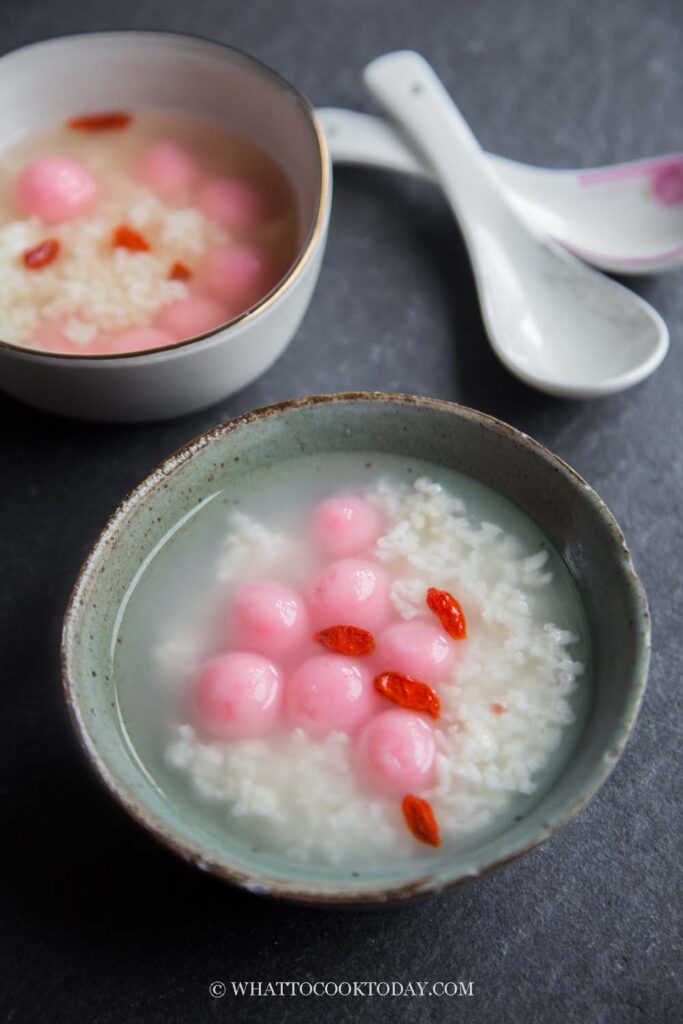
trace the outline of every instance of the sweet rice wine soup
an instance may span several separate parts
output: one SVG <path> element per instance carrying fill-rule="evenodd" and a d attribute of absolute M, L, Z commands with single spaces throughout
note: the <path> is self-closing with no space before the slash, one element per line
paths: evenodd
<path fill-rule="evenodd" d="M 44 351 L 76 355 L 117 355 L 163 347 L 212 331 L 256 304 L 281 280 L 298 256 L 300 229 L 294 190 L 281 168 L 261 149 L 211 120 L 170 112 L 135 109 L 78 116 L 20 140 L 3 152 L 0 162 L 0 340 Z"/>
<path fill-rule="evenodd" d="M 429 861 L 443 851 L 472 849 L 530 809 L 558 776 L 582 729 L 589 687 L 590 643 L 581 604 L 567 567 L 534 522 L 496 492 L 466 476 L 423 461 L 384 454 L 355 452 L 305 456 L 250 474 L 237 499 L 220 487 L 170 532 L 129 591 L 121 609 L 113 667 L 121 731 L 133 759 L 163 794 L 209 834 L 276 863 L 303 862 L 345 870 L 379 871 L 387 862 Z"/>

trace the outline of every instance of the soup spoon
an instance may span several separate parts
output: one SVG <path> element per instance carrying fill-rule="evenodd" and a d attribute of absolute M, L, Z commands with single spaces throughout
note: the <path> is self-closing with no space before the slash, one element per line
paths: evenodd
<path fill-rule="evenodd" d="M 624 274 L 654 274 L 683 267 L 683 153 L 581 170 L 557 170 L 531 166 L 488 153 L 487 158 L 519 214 L 589 263 L 604 269 Z M 392 124 L 370 115 L 337 108 L 323 108 L 316 111 L 325 129 L 334 163 L 372 166 L 433 178 L 431 168 Z"/>
<path fill-rule="evenodd" d="M 576 398 L 596 397 L 621 391 L 645 379 L 660 364 L 668 348 L 668 331 L 661 317 L 649 304 L 616 282 L 598 273 L 522 220 L 508 200 L 478 142 L 430 65 L 415 52 L 401 51 L 378 58 L 365 68 L 365 81 L 371 92 L 411 137 L 444 190 L 460 224 L 473 267 L 483 318 L 493 349 L 506 367 L 527 384 L 557 396 Z"/>

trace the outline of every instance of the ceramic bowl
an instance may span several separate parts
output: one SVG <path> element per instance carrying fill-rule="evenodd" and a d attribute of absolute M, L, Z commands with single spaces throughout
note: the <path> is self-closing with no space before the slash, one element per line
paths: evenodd
<path fill-rule="evenodd" d="M 646 681 L 649 653 L 649 619 L 646 599 L 617 523 L 596 493 L 565 463 L 525 435 L 486 415 L 446 402 L 400 395 L 364 393 L 320 396 L 288 402 L 243 415 L 204 434 L 169 457 L 126 498 L 109 519 L 81 569 L 66 612 L 63 636 L 63 669 L 66 697 L 76 731 L 91 764 L 112 793 L 136 820 L 187 861 L 251 891 L 320 904 L 379 904 L 430 894 L 474 879 L 533 849 L 571 819 L 603 783 L 619 757 L 633 724 Z M 379 451 L 424 458 L 465 473 L 496 489 L 534 519 L 562 554 L 579 589 L 589 625 L 593 651 L 592 692 L 586 726 L 561 776 L 530 811 L 497 836 L 466 852 L 434 851 L 434 858 L 405 865 L 380 865 L 370 872 L 303 866 L 246 851 L 222 827 L 212 832 L 168 801 L 130 756 L 117 715 L 111 655 L 118 613 L 131 582 L 165 535 L 204 497 L 223 487 L 236 500 L 250 472 L 302 452 L 315 453 L 355 449 Z"/>
<path fill-rule="evenodd" d="M 78 113 L 106 109 L 164 108 L 214 119 L 262 148 L 280 164 L 294 186 L 299 208 L 301 248 L 297 259 L 285 277 L 263 300 L 225 325 L 202 336 L 161 349 L 126 355 L 102 356 L 61 355 L 26 349 L 0 341 L 0 386 L 14 396 L 47 411 L 78 418 L 105 421 L 145 421 L 181 415 L 212 404 L 250 383 L 273 363 L 291 340 L 309 303 L 317 279 L 324 250 L 331 197 L 330 163 L 324 136 L 311 105 L 284 79 L 252 58 L 223 45 L 198 38 L 166 33 L 125 31 L 88 34 L 52 39 L 22 48 L 0 58 L 0 151 L 18 136 L 29 133 Z"/>

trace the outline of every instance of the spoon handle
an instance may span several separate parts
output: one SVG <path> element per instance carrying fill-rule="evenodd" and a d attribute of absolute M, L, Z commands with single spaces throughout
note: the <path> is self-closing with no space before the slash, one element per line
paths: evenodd
<path fill-rule="evenodd" d="M 367 166 L 396 171 L 433 179 L 433 174 L 391 123 L 366 114 L 338 108 L 318 108 L 315 113 L 325 132 L 334 164 L 347 164 Z"/>
<path fill-rule="evenodd" d="M 460 220 L 472 221 L 473 217 L 481 224 L 495 223 L 500 229 L 502 219 L 516 221 L 502 196 L 495 174 L 488 165 L 487 159 L 475 136 L 430 65 L 417 52 L 399 51 L 379 57 L 367 66 L 364 73 L 365 82 L 372 94 L 395 118 L 410 136 L 428 165 L 433 168 Z"/>

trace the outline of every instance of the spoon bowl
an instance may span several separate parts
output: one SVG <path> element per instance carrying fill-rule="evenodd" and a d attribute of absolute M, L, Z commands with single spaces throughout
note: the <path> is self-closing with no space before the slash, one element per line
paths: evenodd
<path fill-rule="evenodd" d="M 660 364 L 668 348 L 668 331 L 662 319 L 647 303 L 616 282 L 599 274 L 522 220 L 509 202 L 480 146 L 431 67 L 417 53 L 401 52 L 379 57 L 366 68 L 365 79 L 369 89 L 405 129 L 439 181 L 459 221 L 471 259 L 485 325 L 494 351 L 511 372 L 531 386 L 558 396 L 572 398 L 597 397 L 621 391 L 645 379 Z"/>
<path fill-rule="evenodd" d="M 565 170 L 536 167 L 487 153 L 488 161 L 516 210 L 524 219 L 587 262 L 602 269 L 623 274 L 655 274 L 683 267 L 683 153 L 594 168 Z M 373 166 L 433 179 L 432 169 L 398 129 L 383 119 L 343 109 L 326 108 L 316 111 L 325 129 L 335 163 Z"/>

